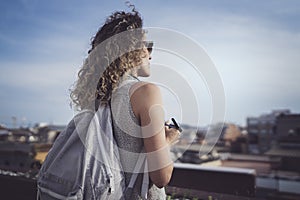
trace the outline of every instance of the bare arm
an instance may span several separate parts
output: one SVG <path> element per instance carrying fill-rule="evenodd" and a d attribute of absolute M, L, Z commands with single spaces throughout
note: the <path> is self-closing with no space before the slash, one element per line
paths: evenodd
<path fill-rule="evenodd" d="M 150 178 L 155 185 L 159 187 L 163 187 L 168 184 L 171 178 L 172 173 L 173 169 L 173 163 L 170 157 L 169 147 L 178 137 L 179 132 L 174 129 L 170 129 L 164 126 L 164 113 L 161 94 L 160 90 L 157 86 L 153 84 L 140 82 L 134 85 L 131 89 L 131 103 L 136 117 L 140 120 L 142 128 L 142 133 L 144 138 L 144 142 L 145 150 L 147 154 L 148 165 Z"/>

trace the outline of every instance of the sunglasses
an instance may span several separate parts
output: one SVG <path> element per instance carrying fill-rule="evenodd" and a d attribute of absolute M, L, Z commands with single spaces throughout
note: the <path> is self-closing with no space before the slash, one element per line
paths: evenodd
<path fill-rule="evenodd" d="M 147 50 L 149 53 L 150 55 L 153 49 L 153 45 L 154 45 L 153 41 L 143 41 L 143 43 L 147 49 Z"/>

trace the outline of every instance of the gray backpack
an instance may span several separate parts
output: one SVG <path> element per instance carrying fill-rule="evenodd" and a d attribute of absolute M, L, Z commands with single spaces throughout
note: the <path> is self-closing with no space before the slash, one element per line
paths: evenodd
<path fill-rule="evenodd" d="M 100 106 L 97 112 L 85 110 L 76 115 L 67 126 L 60 134 L 54 143 L 45 160 L 40 170 L 37 183 L 38 187 L 37 199 L 45 200 L 52 199 L 80 200 L 84 199 L 95 200 L 116 200 L 125 198 L 125 193 L 129 187 L 133 187 L 133 183 L 135 182 L 137 175 L 133 175 L 127 188 L 125 188 L 125 182 L 124 173 L 120 162 L 119 153 L 113 135 L 112 120 L 110 106 Z M 139 171 L 142 166 L 146 162 L 145 158 L 140 157 L 134 171 Z M 144 196 L 147 196 L 144 190 Z"/>

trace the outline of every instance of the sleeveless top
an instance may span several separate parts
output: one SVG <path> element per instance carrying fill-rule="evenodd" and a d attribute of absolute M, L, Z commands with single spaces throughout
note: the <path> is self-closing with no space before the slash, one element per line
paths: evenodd
<path fill-rule="evenodd" d="M 119 84 L 118 88 L 113 92 L 111 100 L 111 106 L 113 118 L 114 134 L 115 139 L 120 153 L 120 159 L 123 169 L 125 173 L 125 182 L 126 188 L 129 184 L 129 182 L 132 175 L 139 156 L 142 151 L 144 146 L 143 141 L 139 120 L 135 116 L 134 112 L 133 112 L 130 100 L 130 95 L 129 91 L 133 84 L 137 83 L 138 80 L 130 76 Z M 143 181 L 143 171 L 140 171 L 137 177 L 137 179 L 132 190 L 126 192 L 126 200 L 137 200 L 142 199 L 141 194 L 142 185 Z M 152 200 L 165 200 L 166 196 L 164 188 L 159 188 L 153 184 L 150 179 L 149 188 L 147 194 L 147 199 Z"/>

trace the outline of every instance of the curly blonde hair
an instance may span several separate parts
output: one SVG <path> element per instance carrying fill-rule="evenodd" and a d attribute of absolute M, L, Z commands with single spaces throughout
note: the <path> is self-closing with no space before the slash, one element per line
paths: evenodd
<path fill-rule="evenodd" d="M 109 16 L 104 24 L 92 39 L 91 48 L 88 52 L 89 54 L 78 74 L 78 79 L 71 90 L 70 97 L 77 110 L 90 109 L 97 109 L 100 104 L 109 102 L 113 91 L 117 86 L 123 76 L 133 68 L 141 63 L 141 59 L 143 55 L 142 44 L 142 40 L 145 33 L 142 29 L 142 20 L 139 13 L 134 9 L 130 12 L 116 12 Z M 122 37 L 116 37 L 120 35 Z"/>

